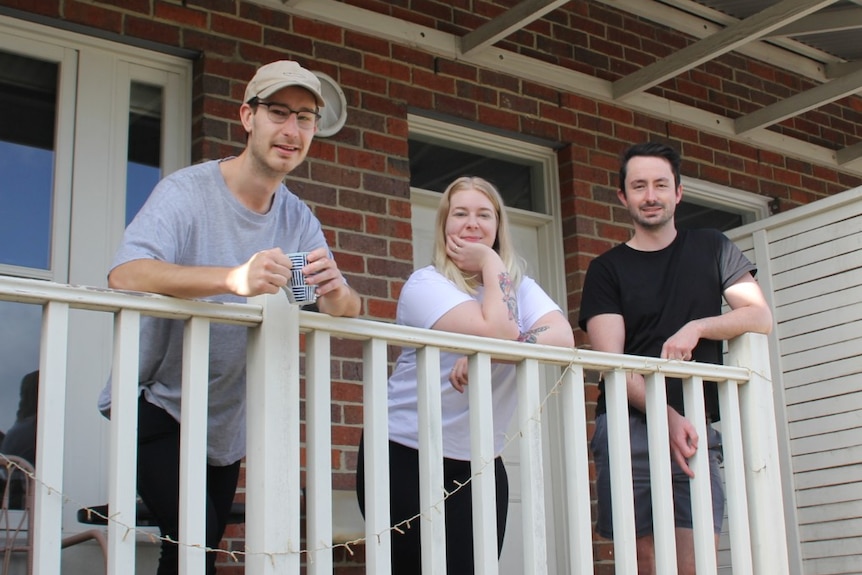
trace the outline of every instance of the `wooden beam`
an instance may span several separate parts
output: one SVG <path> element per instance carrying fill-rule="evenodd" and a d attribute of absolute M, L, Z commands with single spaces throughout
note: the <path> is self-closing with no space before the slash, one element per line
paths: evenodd
<path fill-rule="evenodd" d="M 839 166 L 843 166 L 852 162 L 862 159 L 862 142 L 850 146 L 839 150 L 836 154 L 836 160 Z"/>
<path fill-rule="evenodd" d="M 730 25 L 740 21 L 740 19 L 706 6 L 693 0 L 661 0 L 661 4 L 639 0 L 595 0 L 650 20 L 688 34 L 696 38 L 704 38 Z M 770 63 L 776 63 L 774 53 L 785 53 L 777 59 L 779 66 L 818 80 L 819 73 L 812 75 L 807 68 L 814 62 L 829 62 L 839 60 L 835 56 L 791 38 L 779 37 L 769 37 L 769 43 L 757 42 L 739 47 L 738 52 Z M 788 65 L 789 60 L 787 52 L 799 56 L 794 64 Z M 666 8 L 672 8 L 672 16 L 668 17 Z M 690 26 L 689 20 L 695 22 L 695 27 Z"/>
<path fill-rule="evenodd" d="M 854 72 L 862 68 L 862 61 L 850 61 L 846 62 L 841 62 L 828 64 L 825 69 L 825 76 L 829 79 L 839 78 Z"/>
<path fill-rule="evenodd" d="M 856 175 L 862 175 L 862 160 L 838 166 L 835 157 L 835 150 L 767 130 L 757 130 L 743 137 L 735 134 L 733 119 L 647 93 L 634 94 L 623 103 L 613 101 L 610 82 L 560 66 L 548 63 L 523 55 L 493 47 L 468 56 L 461 55 L 458 38 L 444 32 L 332 0 L 250 0 L 255 3 L 278 9 L 290 14 L 319 21 L 423 51 L 441 57 L 461 60 L 479 67 L 599 101 L 619 105 L 633 111 L 775 152 Z M 614 0 L 625 4 L 632 2 L 631 6 L 660 6 L 641 0 Z M 811 73 L 804 61 L 799 57 L 798 69 Z M 763 58 L 777 67 L 781 67 L 774 57 Z"/>
<path fill-rule="evenodd" d="M 825 33 L 862 28 L 862 7 L 848 7 L 839 9 L 815 13 L 786 26 L 780 28 L 767 37 L 770 38 L 784 36 L 798 36 Z"/>
<path fill-rule="evenodd" d="M 461 51 L 465 54 L 473 53 L 494 44 L 515 31 L 522 28 L 553 10 L 567 3 L 570 0 L 524 0 L 513 8 L 508 10 L 498 17 L 487 22 L 475 30 L 462 37 L 461 42 Z"/>
<path fill-rule="evenodd" d="M 745 134 L 759 128 L 763 128 L 781 121 L 787 118 L 798 115 L 862 90 L 862 68 L 850 74 L 776 102 L 735 120 L 735 127 L 737 134 Z"/>
<path fill-rule="evenodd" d="M 614 82 L 613 87 L 614 99 L 618 100 L 634 93 L 644 91 L 681 73 L 745 44 L 752 42 L 779 28 L 835 2 L 837 0 L 783 0 L 783 1 L 732 25 L 715 34 L 679 50 L 676 54 L 658 61 Z"/>

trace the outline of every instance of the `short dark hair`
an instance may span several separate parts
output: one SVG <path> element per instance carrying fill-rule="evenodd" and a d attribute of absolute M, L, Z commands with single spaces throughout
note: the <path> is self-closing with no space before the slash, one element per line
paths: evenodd
<path fill-rule="evenodd" d="M 633 145 L 624 152 L 621 159 L 621 165 L 619 173 L 619 189 L 626 193 L 625 185 L 627 174 L 627 165 L 630 159 L 640 156 L 649 157 L 658 157 L 666 159 L 670 164 L 674 178 L 674 185 L 675 189 L 679 187 L 681 178 L 680 173 L 681 158 L 678 152 L 672 147 L 666 144 L 658 142 L 647 142 L 639 144 Z"/>
<path fill-rule="evenodd" d="M 37 414 L 39 375 L 39 369 L 25 375 L 21 380 L 20 389 L 19 406 L 16 415 L 17 419 L 21 419 Z"/>

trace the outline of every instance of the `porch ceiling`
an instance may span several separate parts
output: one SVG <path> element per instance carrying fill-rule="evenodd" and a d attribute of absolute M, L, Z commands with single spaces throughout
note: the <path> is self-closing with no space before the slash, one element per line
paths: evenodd
<path fill-rule="evenodd" d="M 567 0 L 523 0 L 505 13 L 460 36 L 444 32 L 356 6 L 349 0 L 252 0 L 291 13 L 502 72 L 584 96 L 681 123 L 705 131 L 862 176 L 862 141 L 846 147 L 822 145 L 769 128 L 773 125 L 862 91 L 862 0 L 593 0 L 699 40 L 667 57 L 620 78 L 610 81 L 496 47 L 497 43 L 522 28 L 567 4 Z M 736 118 L 715 114 L 656 95 L 650 89 L 689 70 L 732 51 L 809 78 L 818 85 Z"/>

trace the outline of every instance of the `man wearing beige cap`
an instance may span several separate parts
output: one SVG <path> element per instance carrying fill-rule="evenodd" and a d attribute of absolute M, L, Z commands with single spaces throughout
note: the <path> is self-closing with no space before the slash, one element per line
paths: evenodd
<path fill-rule="evenodd" d="M 292 264 L 286 253 L 309 252 L 308 263 L 302 270 L 307 284 L 315 286 L 318 310 L 331 315 L 356 317 L 361 309 L 360 299 L 341 274 L 326 243 L 320 223 L 305 204 L 288 190 L 282 180 L 304 160 L 317 128 L 318 112 L 323 103 L 318 77 L 293 61 L 276 61 L 260 68 L 248 84 L 238 115 L 247 133 L 246 147 L 240 155 L 184 168 L 161 180 L 127 229 L 108 276 L 109 287 L 225 302 L 244 302 L 248 297 L 289 288 Z M 178 540 L 179 425 L 182 370 L 183 322 L 146 316 L 142 317 L 139 380 L 138 493 L 157 521 L 164 537 Z M 211 327 L 209 377 L 207 479 L 207 547 L 218 548 L 236 490 L 241 458 L 246 454 L 245 389 L 246 327 L 216 324 Z M 178 573 L 178 545 L 163 540 L 157 575 Z M 99 409 L 109 416 L 111 401 L 109 381 L 100 398 Z M 215 573 L 215 553 L 207 553 L 207 574 Z"/>

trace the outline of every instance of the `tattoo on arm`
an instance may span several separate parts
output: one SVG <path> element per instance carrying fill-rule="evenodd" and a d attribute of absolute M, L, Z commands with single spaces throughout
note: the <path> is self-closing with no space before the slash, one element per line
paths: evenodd
<path fill-rule="evenodd" d="M 508 318 L 514 321 L 518 321 L 518 304 L 513 289 L 511 278 L 508 272 L 503 272 L 498 275 L 499 286 L 503 294 L 503 301 L 506 305 L 508 309 Z"/>
<path fill-rule="evenodd" d="M 541 326 L 536 328 L 520 334 L 518 338 L 519 342 L 533 343 L 537 343 L 537 334 L 538 334 L 549 329 L 549 326 Z"/>

